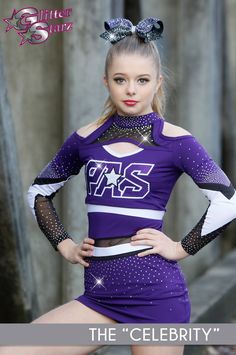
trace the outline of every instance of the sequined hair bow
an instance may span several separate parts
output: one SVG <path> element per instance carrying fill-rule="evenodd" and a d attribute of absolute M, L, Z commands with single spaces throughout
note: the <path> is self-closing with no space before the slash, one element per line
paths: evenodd
<path fill-rule="evenodd" d="M 106 31 L 101 34 L 100 33 L 100 37 L 111 42 L 113 45 L 125 37 L 134 33 L 135 33 L 146 42 L 152 41 L 160 38 L 164 28 L 163 22 L 156 18 L 151 17 L 140 21 L 135 27 L 130 20 L 124 18 L 120 18 L 110 19 L 104 22 L 104 26 Z"/>

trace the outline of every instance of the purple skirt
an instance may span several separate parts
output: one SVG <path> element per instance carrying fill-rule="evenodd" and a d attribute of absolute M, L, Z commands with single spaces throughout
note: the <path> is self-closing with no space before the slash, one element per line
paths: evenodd
<path fill-rule="evenodd" d="M 86 257 L 85 260 L 91 265 L 84 268 L 84 293 L 75 299 L 94 310 L 109 317 L 119 323 L 190 323 L 191 306 L 186 281 L 180 266 L 177 261 L 170 260 L 163 257 L 158 254 L 151 254 L 140 257 L 136 255 L 140 252 L 136 251 L 125 255 L 117 255 L 97 257 Z"/>

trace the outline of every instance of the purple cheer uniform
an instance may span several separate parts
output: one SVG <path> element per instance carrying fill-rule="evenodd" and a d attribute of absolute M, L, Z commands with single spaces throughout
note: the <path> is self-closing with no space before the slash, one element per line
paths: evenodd
<path fill-rule="evenodd" d="M 68 180 L 77 175 L 84 165 L 87 194 L 85 200 L 89 222 L 88 237 L 95 239 L 94 255 L 84 258 L 90 265 L 84 268 L 84 293 L 74 299 L 120 323 L 190 323 L 191 306 L 185 277 L 177 260 L 170 260 L 156 253 L 140 257 L 136 254 L 153 247 L 149 245 L 131 245 L 129 238 L 139 230 L 145 228 L 152 228 L 162 231 L 167 202 L 178 178 L 184 173 L 189 175 L 208 199 L 209 205 L 200 220 L 180 242 L 185 251 L 191 255 L 195 254 L 224 230 L 236 216 L 236 196 L 234 187 L 227 176 L 193 135 L 187 134 L 175 137 L 164 136 L 163 131 L 164 119 L 154 112 L 138 116 L 123 116 L 116 113 L 112 115 L 102 124 L 86 137 L 82 137 L 75 131 L 70 134 L 54 157 L 44 168 L 36 178 L 30 187 L 27 195 L 29 204 L 40 228 L 55 249 L 60 242 L 71 237 L 62 224 L 52 203 L 52 199 Z M 128 142 L 136 145 L 136 149 L 131 152 L 119 153 L 109 145 L 117 142 Z M 106 241 L 107 245 L 103 248 L 99 243 Z M 118 243 L 113 242 L 118 239 Z"/>

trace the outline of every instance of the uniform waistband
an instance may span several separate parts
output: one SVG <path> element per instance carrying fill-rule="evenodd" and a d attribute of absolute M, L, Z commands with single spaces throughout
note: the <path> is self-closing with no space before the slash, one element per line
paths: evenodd
<path fill-rule="evenodd" d="M 137 253 L 141 250 L 146 250 L 152 248 L 152 246 L 144 244 L 140 245 L 131 245 L 131 237 L 127 236 L 129 237 L 116 237 L 99 239 L 95 239 L 94 245 L 93 256 L 91 257 L 102 257 L 117 256 L 126 254 L 133 254 Z"/>
<path fill-rule="evenodd" d="M 112 246 L 104 247 L 100 247 L 94 246 L 93 253 L 93 257 L 99 257 L 116 255 L 120 255 L 128 253 L 132 253 L 136 251 L 144 250 L 152 248 L 152 246 L 144 244 L 142 245 L 132 245 L 129 243 L 123 243 L 125 244 L 121 244 Z"/>

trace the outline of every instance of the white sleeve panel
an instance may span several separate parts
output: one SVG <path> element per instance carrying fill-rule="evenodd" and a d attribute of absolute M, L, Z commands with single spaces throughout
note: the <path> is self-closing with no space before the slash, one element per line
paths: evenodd
<path fill-rule="evenodd" d="M 232 221 L 236 216 L 236 193 L 229 199 L 223 195 L 220 191 L 216 191 L 204 189 L 200 189 L 210 202 L 210 205 L 207 211 L 201 232 L 201 236 L 205 235 L 216 230 L 226 224 Z"/>

